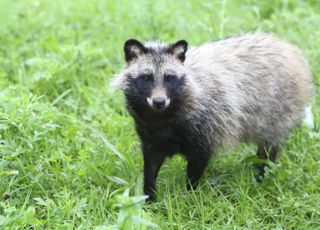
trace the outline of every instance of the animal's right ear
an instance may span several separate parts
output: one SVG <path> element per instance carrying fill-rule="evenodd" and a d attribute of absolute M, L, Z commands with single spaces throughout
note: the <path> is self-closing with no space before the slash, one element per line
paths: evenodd
<path fill-rule="evenodd" d="M 127 63 L 129 63 L 133 61 L 138 58 L 139 55 L 146 53 L 146 49 L 142 43 L 141 44 L 138 40 L 132 39 L 130 39 L 126 41 L 124 45 L 125 59 Z"/>
<path fill-rule="evenodd" d="M 188 44 L 187 41 L 183 40 L 179 40 L 179 41 L 169 46 L 169 52 L 175 56 L 182 62 L 184 62 L 185 58 L 185 55 L 188 48 Z"/>

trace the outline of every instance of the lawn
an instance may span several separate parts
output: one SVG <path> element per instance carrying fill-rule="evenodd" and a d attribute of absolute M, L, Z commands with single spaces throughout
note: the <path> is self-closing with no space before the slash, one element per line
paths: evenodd
<path fill-rule="evenodd" d="M 195 45 L 245 31 L 261 30 L 274 33 L 302 48 L 312 67 L 316 91 L 319 92 L 320 80 L 320 2 L 316 0 L 302 1 L 287 0 L 283 1 L 234 0 L 224 1 L 150 1 L 77 0 L 73 1 L 25 0 L 18 1 L 0 0 L 0 229 L 311 229 L 320 228 L 320 96 L 318 92 L 313 103 L 314 129 L 303 128 L 292 132 L 277 161 L 268 171 L 262 184 L 255 182 L 251 156 L 255 156 L 256 146 L 244 144 L 233 150 L 220 149 L 211 161 L 198 189 L 190 192 L 185 189 L 185 160 L 179 156 L 168 159 L 162 168 L 158 180 L 158 201 L 152 204 L 144 204 L 142 168 L 143 164 L 139 141 L 134 129 L 134 123 L 125 108 L 123 95 L 119 92 L 111 92 L 108 87 L 109 82 L 124 64 L 123 45 L 125 40 L 132 37 L 142 40 L 159 39 L 171 42 L 186 38 L 190 44 Z"/>

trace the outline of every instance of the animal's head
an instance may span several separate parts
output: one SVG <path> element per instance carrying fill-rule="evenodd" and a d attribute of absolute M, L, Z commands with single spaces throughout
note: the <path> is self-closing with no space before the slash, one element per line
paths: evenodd
<path fill-rule="evenodd" d="M 164 113 L 172 110 L 182 102 L 187 94 L 187 86 L 186 77 L 187 71 L 184 65 L 185 57 L 188 45 L 186 41 L 181 40 L 173 44 L 166 44 L 158 42 L 150 42 L 143 44 L 136 40 L 130 39 L 125 42 L 124 49 L 125 58 L 127 65 L 120 74 L 116 77 L 112 83 L 113 87 L 124 91 L 129 107 L 134 110 L 148 110 L 153 113 Z"/>

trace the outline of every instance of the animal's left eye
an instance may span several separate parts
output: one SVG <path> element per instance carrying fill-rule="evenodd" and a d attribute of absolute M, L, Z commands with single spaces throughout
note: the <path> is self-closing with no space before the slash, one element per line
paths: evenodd
<path fill-rule="evenodd" d="M 153 80 L 153 76 L 150 74 L 143 74 L 138 77 L 143 80 L 145 82 L 151 82 Z"/>
<path fill-rule="evenodd" d="M 166 82 L 170 82 L 178 78 L 174 75 L 166 75 L 165 74 L 164 79 Z"/>

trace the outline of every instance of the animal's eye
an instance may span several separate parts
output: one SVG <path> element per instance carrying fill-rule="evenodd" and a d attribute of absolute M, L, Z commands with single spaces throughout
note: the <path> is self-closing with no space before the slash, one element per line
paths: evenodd
<path fill-rule="evenodd" d="M 153 80 L 153 76 L 150 74 L 144 74 L 139 77 L 139 78 L 146 82 L 149 82 Z"/>
<path fill-rule="evenodd" d="M 170 82 L 176 79 L 177 77 L 174 75 L 165 75 L 164 79 L 166 82 Z"/>

